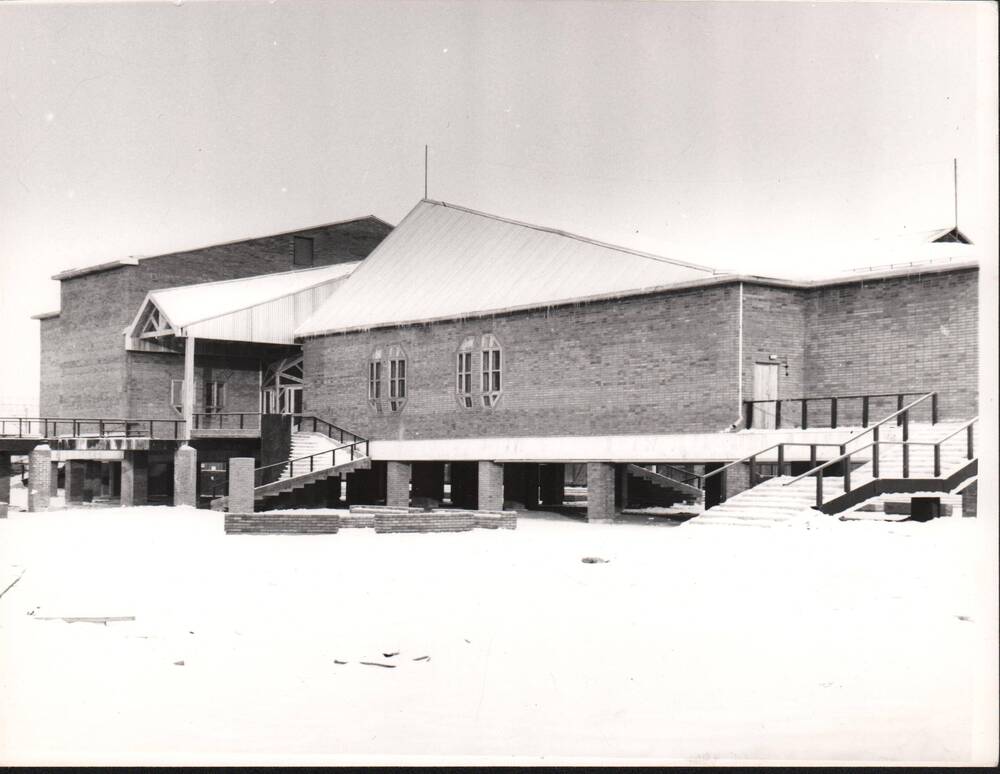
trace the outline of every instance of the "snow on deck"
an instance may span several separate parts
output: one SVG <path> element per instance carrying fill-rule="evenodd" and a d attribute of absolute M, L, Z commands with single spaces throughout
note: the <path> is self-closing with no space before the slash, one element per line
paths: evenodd
<path fill-rule="evenodd" d="M 923 524 L 839 523 L 822 530 L 691 530 L 522 518 L 516 531 L 380 535 L 365 529 L 324 536 L 225 536 L 221 514 L 185 508 L 146 507 L 14 514 L 0 522 L 0 588 L 21 577 L 0 600 L 0 760 L 4 763 L 300 763 L 397 761 L 500 762 L 670 761 L 771 760 L 963 761 L 969 758 L 970 686 L 978 686 L 977 644 L 993 626 L 976 605 L 972 550 L 982 544 L 976 520 L 948 519 Z M 60 618 L 103 616 L 133 620 L 67 623 Z M 607 563 L 584 564 L 582 557 L 607 558 Z"/>

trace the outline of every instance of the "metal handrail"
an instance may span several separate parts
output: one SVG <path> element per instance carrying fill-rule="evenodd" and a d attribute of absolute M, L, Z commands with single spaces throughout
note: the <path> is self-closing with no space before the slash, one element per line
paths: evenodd
<path fill-rule="evenodd" d="M 720 473 L 740 463 L 748 462 L 769 451 L 777 448 L 781 453 L 782 447 L 789 446 L 798 446 L 810 448 L 815 447 L 832 447 L 839 448 L 844 444 L 830 443 L 785 442 L 779 442 L 737 460 L 731 462 L 717 469 L 706 473 L 699 477 L 703 480 Z M 779 459 L 778 464 L 784 464 L 785 460 Z"/>
<path fill-rule="evenodd" d="M 937 392 L 929 392 L 924 394 L 919 398 L 911 403 L 899 409 L 856 435 L 852 436 L 845 444 L 855 441 L 864 436 L 876 430 L 886 423 L 902 415 L 908 415 L 910 409 L 928 399 L 936 396 Z M 908 429 L 906 424 L 904 424 L 904 440 L 906 440 L 905 434 Z M 904 420 L 908 418 L 904 416 Z"/>
<path fill-rule="evenodd" d="M 70 425 L 73 437 L 83 437 L 80 428 L 96 424 L 98 437 L 145 437 L 140 434 L 129 434 L 132 427 L 148 428 L 150 438 L 154 435 L 155 428 L 165 424 L 173 429 L 173 439 L 181 439 L 180 427 L 185 424 L 183 419 L 145 418 L 57 417 L 0 417 L 0 435 L 5 435 L 8 424 L 17 423 L 18 431 L 17 438 L 35 434 L 50 438 L 49 430 L 52 430 L 51 436 L 56 436 L 61 426 Z M 122 426 L 119 430 L 110 429 L 106 426 Z M 34 426 L 41 431 L 37 433 L 31 432 Z"/>
<path fill-rule="evenodd" d="M 936 425 L 938 416 L 938 402 L 936 393 L 924 390 L 920 391 L 851 395 L 743 400 L 745 414 L 744 421 L 745 425 L 749 430 L 753 425 L 753 408 L 758 404 L 774 404 L 775 425 L 781 427 L 782 403 L 800 403 L 801 429 L 808 429 L 809 403 L 829 402 L 830 415 L 829 420 L 831 429 L 838 428 L 838 407 L 840 401 L 861 400 L 862 427 L 868 427 L 871 400 L 896 397 L 898 409 L 902 409 L 906 396 L 932 394 L 931 415 L 931 423 Z"/>

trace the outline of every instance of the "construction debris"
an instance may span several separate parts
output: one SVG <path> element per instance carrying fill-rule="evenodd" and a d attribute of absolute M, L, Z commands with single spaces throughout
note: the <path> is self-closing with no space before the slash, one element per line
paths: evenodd
<path fill-rule="evenodd" d="M 611 560 L 604 559 L 599 557 L 585 557 L 580 560 L 584 563 L 592 564 L 603 563 L 607 563 Z"/>
<path fill-rule="evenodd" d="M 46 621 L 61 620 L 67 623 L 75 623 L 79 622 L 96 623 L 106 625 L 110 622 L 120 622 L 135 621 L 135 616 L 112 616 L 90 617 L 51 617 L 35 616 L 35 620 Z"/>
<path fill-rule="evenodd" d="M 393 664 L 387 664 L 375 662 L 362 661 L 358 662 L 364 665 L 375 666 L 386 668 L 394 668 L 397 666 Z"/>

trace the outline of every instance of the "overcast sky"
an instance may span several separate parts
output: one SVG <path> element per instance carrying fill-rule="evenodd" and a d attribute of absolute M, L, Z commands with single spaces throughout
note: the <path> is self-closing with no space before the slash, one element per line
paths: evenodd
<path fill-rule="evenodd" d="M 952 157 L 959 158 L 960 226 L 979 244 L 990 242 L 996 203 L 988 194 L 996 165 L 996 8 L 992 2 L 907 3 L 291 2 L 176 2 L 31 4 L 0 1 L 0 348 L 3 366 L 0 404 L 37 399 L 38 325 L 29 315 L 59 308 L 57 271 L 132 255 L 146 255 L 297 228 L 372 213 L 396 224 L 423 194 L 423 145 L 430 144 L 430 197 L 670 256 L 778 274 L 802 265 L 874 263 L 897 236 L 953 225 Z"/>

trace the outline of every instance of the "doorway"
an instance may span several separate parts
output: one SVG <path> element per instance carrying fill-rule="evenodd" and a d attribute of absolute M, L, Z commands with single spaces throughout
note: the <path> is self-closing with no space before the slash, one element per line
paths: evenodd
<path fill-rule="evenodd" d="M 762 403 L 758 401 L 776 401 L 778 396 L 778 373 L 779 363 L 754 363 L 752 391 L 753 409 L 751 427 L 755 429 L 776 429 L 776 406 L 774 402 L 766 402 Z"/>

